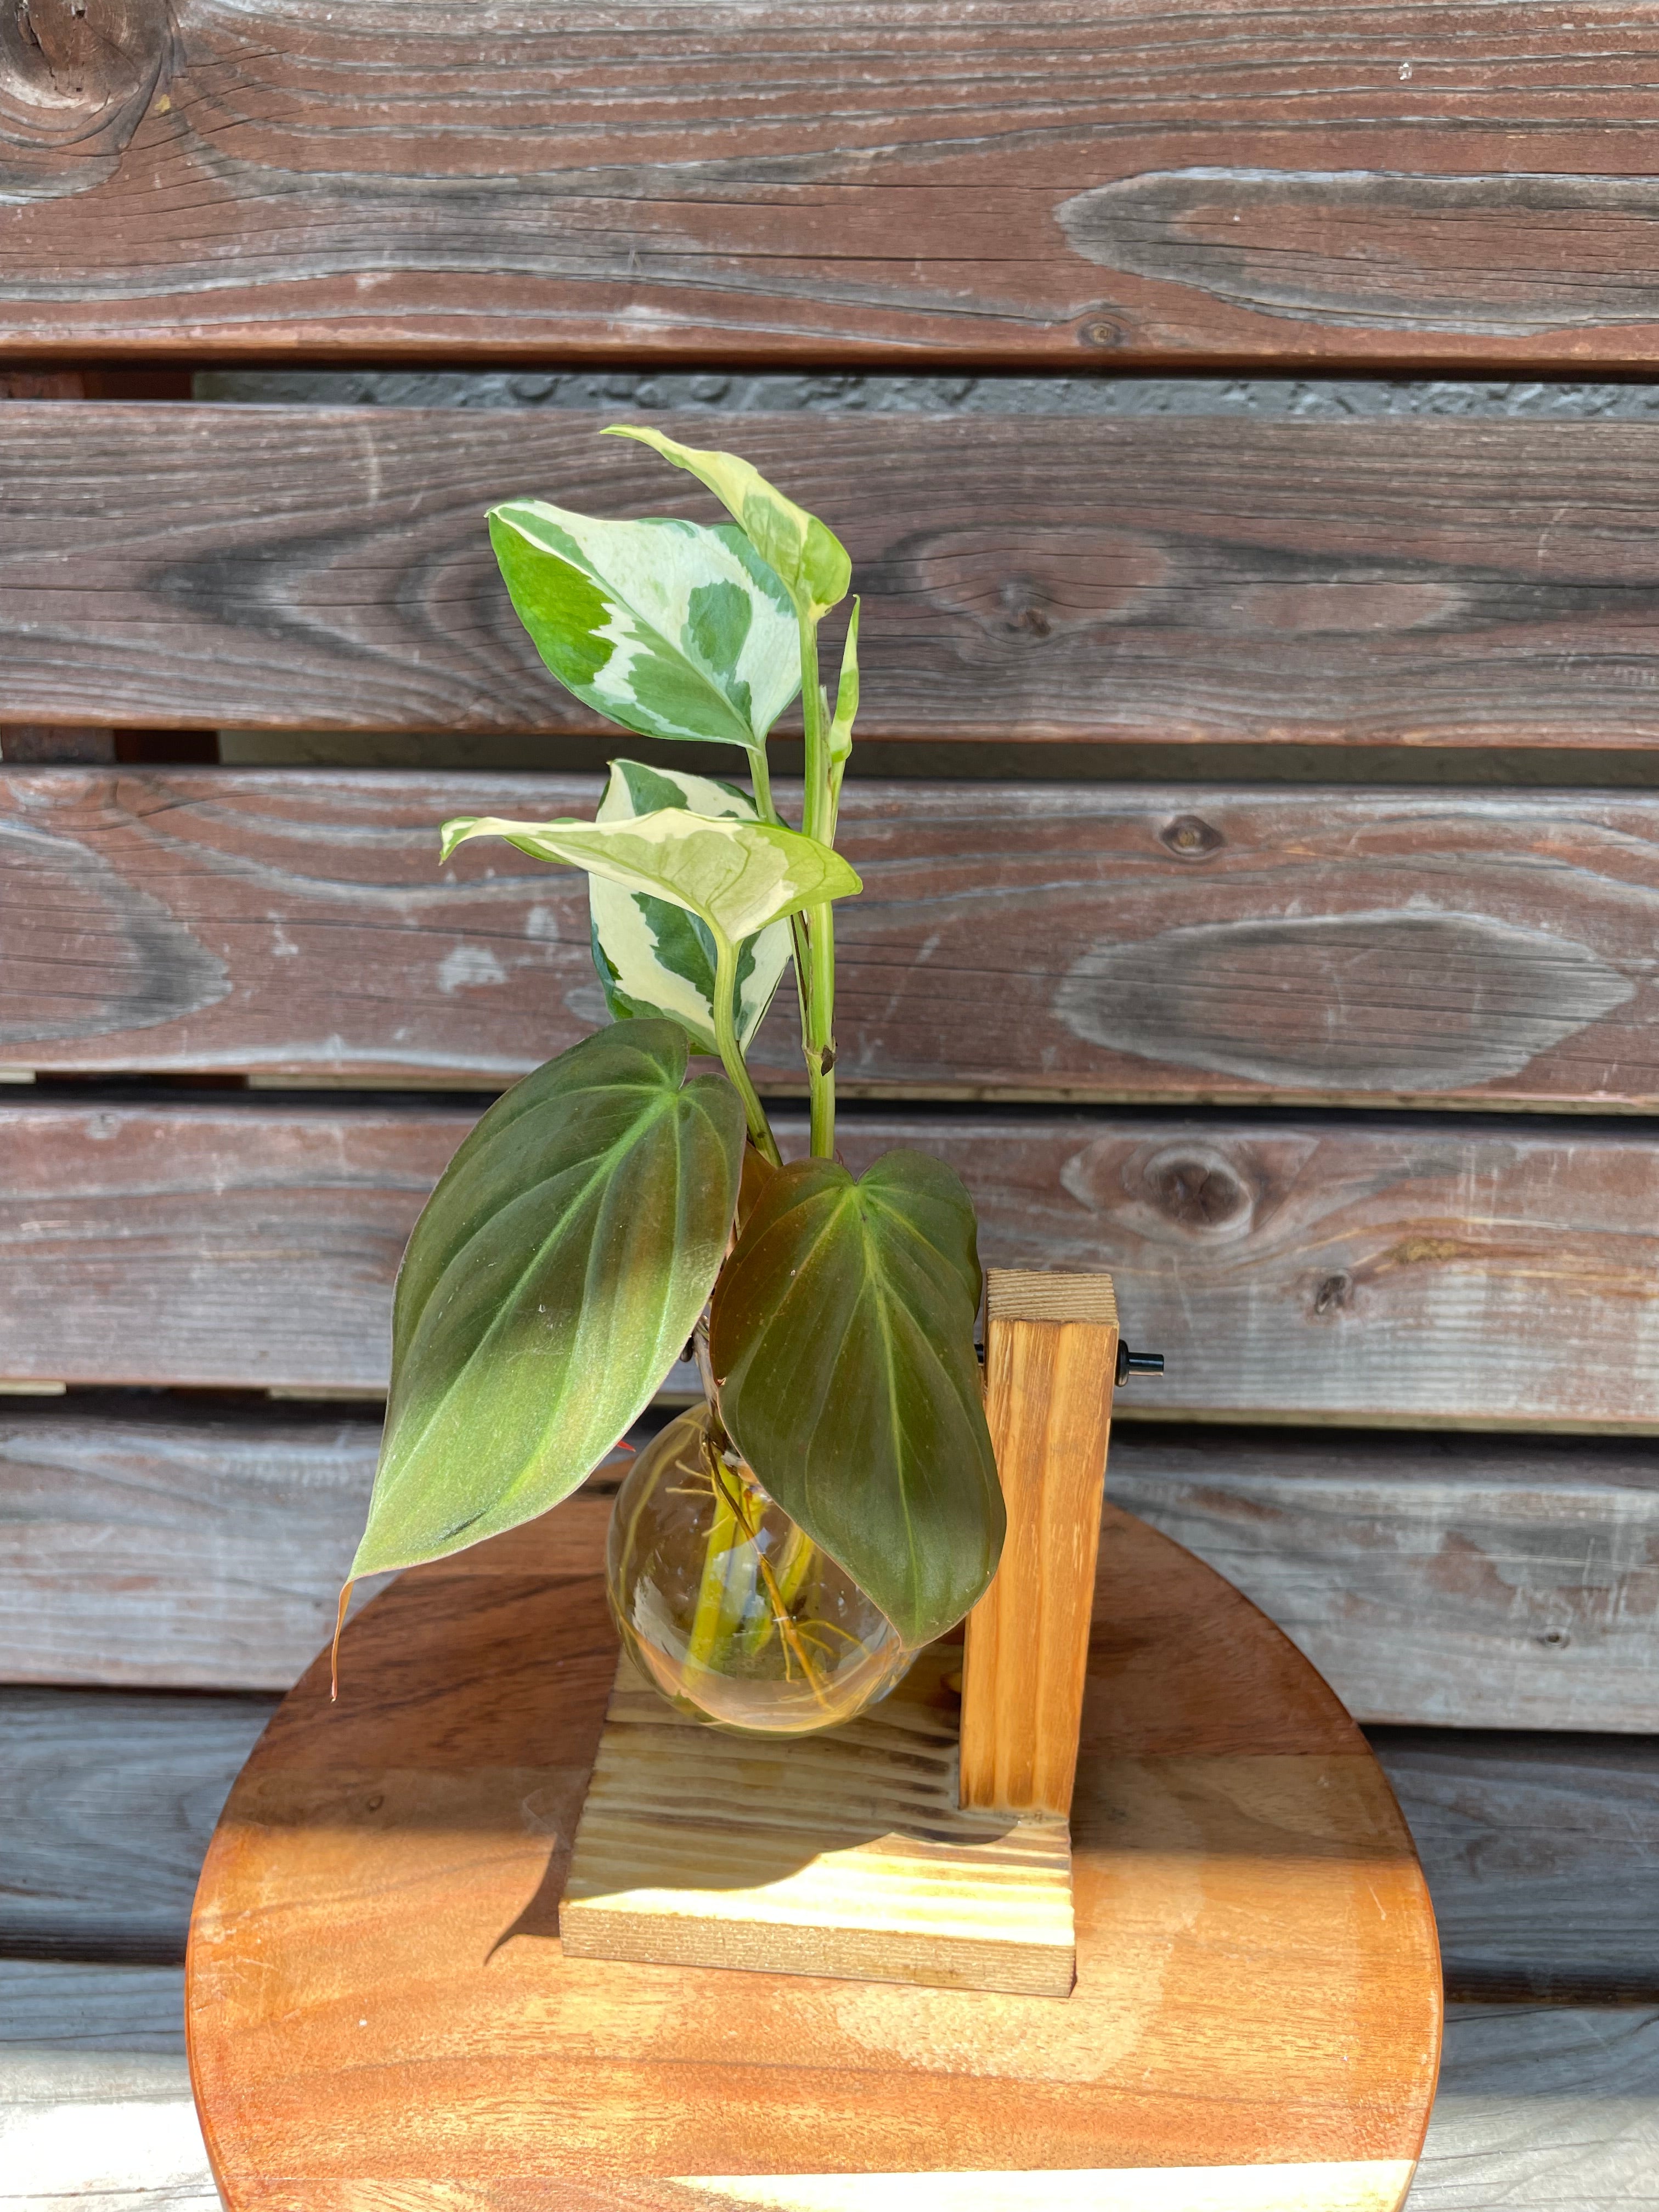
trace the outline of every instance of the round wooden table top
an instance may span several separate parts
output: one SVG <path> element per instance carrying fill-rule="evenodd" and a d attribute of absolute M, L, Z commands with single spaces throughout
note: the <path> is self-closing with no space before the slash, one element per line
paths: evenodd
<path fill-rule="evenodd" d="M 400 1579 L 362 1611 L 345 1635 L 337 1706 L 320 1659 L 282 1705 L 234 1788 L 206 1859 L 192 1921 L 187 1994 L 191 2072 L 216 2177 L 232 2209 L 599 2212 L 1391 2212 L 1406 2197 L 1436 2082 L 1442 2006 L 1435 1925 L 1408 1831 L 1359 1731 L 1291 1645 L 1224 1581 L 1141 1522 L 1108 1512 L 1073 1828 L 1079 1982 L 1069 2000 L 562 1958 L 558 1899 L 617 1656 L 598 1571 L 609 1501 L 580 1494 L 539 1524 Z"/>

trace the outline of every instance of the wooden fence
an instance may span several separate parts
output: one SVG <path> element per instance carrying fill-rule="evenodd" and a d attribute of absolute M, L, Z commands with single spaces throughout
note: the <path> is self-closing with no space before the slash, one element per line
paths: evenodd
<path fill-rule="evenodd" d="M 199 1850 L 270 1698 L 320 1644 L 372 1469 L 392 1270 L 422 1197 L 486 1097 L 599 1018 L 580 884 L 473 848 L 437 869 L 433 828 L 447 812 L 585 811 L 592 775 L 215 765 L 215 731 L 285 731 L 546 744 L 550 760 L 599 759 L 596 726 L 542 672 L 495 578 L 479 511 L 526 489 L 617 514 L 660 507 L 660 471 L 577 412 L 197 404 L 191 372 L 216 363 L 558 366 L 1569 378 L 1653 370 L 1659 21 L 1613 5 L 1083 6 L 544 0 L 471 16 L 428 0 L 33 0 L 0 34 L 0 2118 L 122 2083 L 136 2144 L 179 2141 L 176 1963 Z M 1659 756 L 1659 422 L 845 415 L 658 420 L 746 453 L 844 532 L 865 592 L 865 758 L 934 770 L 848 784 L 845 840 L 868 890 L 845 914 L 839 1045 L 848 1158 L 920 1139 L 960 1167 L 981 1205 L 987 1256 L 1112 1269 L 1131 1338 L 1166 1352 L 1165 1380 L 1125 1390 L 1113 1492 L 1214 1562 L 1282 1622 L 1375 1730 L 1436 1885 L 1454 2008 L 1446 2096 L 1414 2203 L 1591 2208 L 1645 2200 L 1659 2134 L 1659 797 L 1639 777 Z M 134 2152 L 131 2203 L 198 2202 L 200 2172 L 167 2179 Z M 769 1092 L 802 1088 L 782 1018 L 757 1054 Z"/>

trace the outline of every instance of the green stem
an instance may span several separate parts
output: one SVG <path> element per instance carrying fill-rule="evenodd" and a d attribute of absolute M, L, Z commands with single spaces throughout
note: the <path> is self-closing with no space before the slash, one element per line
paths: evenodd
<path fill-rule="evenodd" d="M 775 1167 L 781 1164 L 781 1157 L 767 1117 L 748 1073 L 736 1033 L 735 1012 L 737 953 L 735 946 L 717 933 L 714 1011 L 716 1042 L 726 1073 L 742 1098 L 751 1139 L 765 1158 Z"/>
<path fill-rule="evenodd" d="M 807 909 L 804 917 L 807 957 L 800 979 L 804 1020 L 804 1049 L 809 1080 L 811 1154 L 816 1158 L 833 1158 L 835 1133 L 835 1092 L 833 1029 L 834 939 L 831 907 L 827 903 Z M 819 679 L 816 625 L 804 611 L 798 617 L 801 659 L 805 785 L 802 825 L 807 835 L 828 842 L 834 834 L 825 703 Z M 797 962 L 800 972 L 800 939 L 797 938 Z"/>
<path fill-rule="evenodd" d="M 763 821 L 777 825 L 780 820 L 771 793 L 768 758 L 763 745 L 749 751 L 749 760 L 757 812 Z"/>

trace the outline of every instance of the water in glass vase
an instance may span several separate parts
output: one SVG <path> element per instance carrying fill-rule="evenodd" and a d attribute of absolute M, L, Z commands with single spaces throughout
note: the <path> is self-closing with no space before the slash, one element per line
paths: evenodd
<path fill-rule="evenodd" d="M 708 1407 L 701 1406 L 678 1417 L 639 1453 L 618 1494 L 610 1525 L 606 1590 L 626 1648 L 636 1663 L 678 1709 L 729 1729 L 770 1735 L 805 1733 L 844 1723 L 887 1693 L 904 1674 L 914 1656 L 873 1601 L 764 1492 L 734 1450 L 720 1449 Z"/>

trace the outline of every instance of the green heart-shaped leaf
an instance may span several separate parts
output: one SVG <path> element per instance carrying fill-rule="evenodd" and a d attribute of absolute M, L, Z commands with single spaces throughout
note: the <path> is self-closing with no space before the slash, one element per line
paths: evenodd
<path fill-rule="evenodd" d="M 765 1182 L 715 1288 L 709 1341 L 723 1420 L 764 1488 L 866 1591 L 909 1643 L 939 1636 L 975 1603 L 996 1570 L 1006 1522 L 972 1339 L 981 1285 L 972 1204 L 960 1180 L 945 1165 L 915 1151 L 885 1154 L 857 1182 L 838 1163 L 816 1158 L 785 1165 Z"/>
<path fill-rule="evenodd" d="M 666 1020 L 631 1022 L 594 1035 L 525 1079 L 487 1112 L 451 1163 L 416 1225 L 399 1273 L 394 1308 L 392 1381 L 380 1462 L 352 1577 L 444 1556 L 538 1516 L 574 1489 L 644 1408 L 693 1329 L 721 1261 L 735 1209 L 744 1140 L 744 1106 L 721 1075 L 685 1082 L 689 1046 L 683 1030 Z"/>
<path fill-rule="evenodd" d="M 514 607 L 546 665 L 578 698 L 622 726 L 650 738 L 732 742 L 754 753 L 800 685 L 799 635 L 792 603 L 742 530 L 726 524 L 711 529 L 672 518 L 622 521 L 586 517 L 540 501 L 519 500 L 489 511 L 491 540 Z"/>
<path fill-rule="evenodd" d="M 680 1022 L 702 1052 L 717 1051 L 714 1011 L 717 953 L 711 930 L 697 915 L 659 896 L 629 890 L 603 877 L 592 875 L 589 888 L 594 959 L 610 1011 L 616 1018 L 665 1016 Z M 599 823 L 628 820 L 673 806 L 705 817 L 755 820 L 757 809 L 748 794 L 734 785 L 674 769 L 617 759 L 597 813 Z M 792 954 L 789 926 L 781 921 L 740 945 L 736 971 L 736 1030 L 739 1049 L 746 1049 L 770 1005 Z"/>
<path fill-rule="evenodd" d="M 672 806 L 629 820 L 604 823 L 568 820 L 532 824 L 490 817 L 457 819 L 443 825 L 442 857 L 447 860 L 459 844 L 477 836 L 501 836 L 532 857 L 578 866 L 635 892 L 657 895 L 698 916 L 733 946 L 803 908 L 856 894 L 861 879 L 834 849 L 795 830 L 767 822 L 706 818 Z"/>
<path fill-rule="evenodd" d="M 844 598 L 852 580 L 850 556 L 827 526 L 776 489 L 748 461 L 723 451 L 690 448 L 648 427 L 612 425 L 604 434 L 626 436 L 644 443 L 676 466 L 695 475 L 727 507 L 760 556 L 781 580 L 799 611 L 814 621 Z"/>

